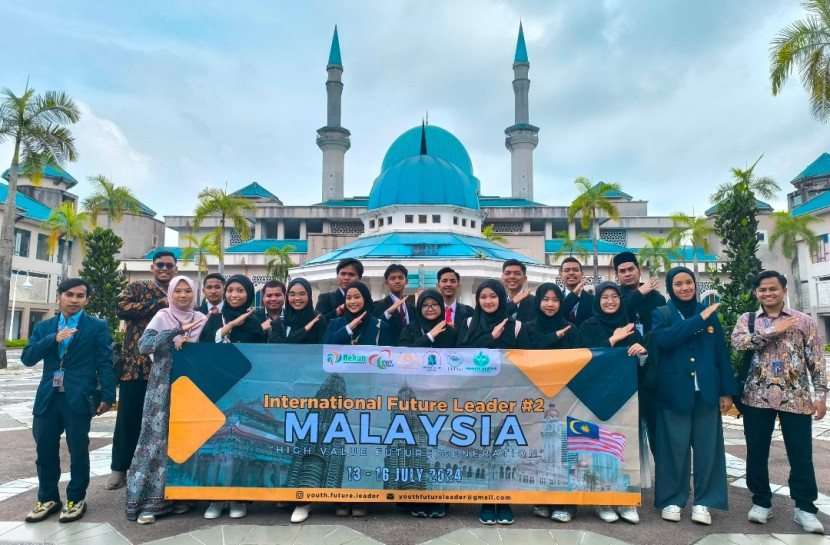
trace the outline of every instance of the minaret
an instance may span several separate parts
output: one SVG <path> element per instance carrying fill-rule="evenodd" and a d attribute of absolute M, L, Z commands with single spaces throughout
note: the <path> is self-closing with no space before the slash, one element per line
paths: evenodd
<path fill-rule="evenodd" d="M 341 98 L 343 87 L 341 79 L 343 70 L 337 29 L 335 25 L 333 38 L 327 67 L 328 77 L 326 84 L 327 96 L 327 122 L 325 126 L 317 130 L 317 144 L 323 153 L 322 184 L 322 202 L 344 198 L 344 159 L 345 153 L 350 147 L 350 132 L 341 126 Z"/>
<path fill-rule="evenodd" d="M 513 86 L 515 98 L 515 124 L 505 129 L 506 139 L 505 144 L 511 155 L 511 185 L 513 198 L 533 200 L 533 159 L 532 154 L 538 143 L 538 128 L 529 123 L 529 90 L 530 82 L 528 75 L 530 66 L 521 23 L 519 31 L 513 67 L 514 75 Z"/>

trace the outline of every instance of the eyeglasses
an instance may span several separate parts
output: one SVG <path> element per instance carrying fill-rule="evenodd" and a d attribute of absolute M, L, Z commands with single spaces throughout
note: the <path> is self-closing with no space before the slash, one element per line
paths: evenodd
<path fill-rule="evenodd" d="M 604 296 L 600 297 L 600 301 L 615 301 L 620 300 L 620 297 L 616 295 L 611 295 L 613 296 Z"/>
<path fill-rule="evenodd" d="M 440 309 L 440 305 L 438 304 L 431 304 L 427 303 L 422 305 L 422 308 L 431 309 Z"/>
<path fill-rule="evenodd" d="M 176 263 L 162 262 L 157 262 L 153 265 L 158 269 L 168 269 L 172 270 L 176 267 Z"/>

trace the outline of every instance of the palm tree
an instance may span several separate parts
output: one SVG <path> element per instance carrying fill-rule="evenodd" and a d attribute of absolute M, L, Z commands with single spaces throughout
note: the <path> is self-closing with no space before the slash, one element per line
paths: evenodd
<path fill-rule="evenodd" d="M 599 482 L 599 477 L 597 473 L 589 469 L 584 475 L 584 480 L 586 485 L 591 492 L 595 491 Z"/>
<path fill-rule="evenodd" d="M 198 238 L 192 234 L 188 234 L 183 237 L 188 242 L 188 246 L 182 249 L 181 259 L 185 265 L 192 260 L 196 261 L 197 269 L 197 286 L 201 289 L 202 281 L 202 272 L 207 273 L 207 256 L 212 255 L 221 258 L 221 233 L 218 228 L 200 238 Z"/>
<path fill-rule="evenodd" d="M 770 78 L 773 96 L 777 96 L 796 65 L 798 65 L 803 86 L 810 96 L 811 115 L 819 121 L 826 122 L 830 113 L 830 73 L 827 68 L 830 64 L 830 0 L 807 0 L 802 3 L 809 14 L 803 19 L 797 21 L 780 30 L 772 41 L 770 49 Z"/>
<path fill-rule="evenodd" d="M 781 190 L 780 186 L 770 177 L 763 177 L 757 178 L 754 174 L 754 169 L 763 156 L 763 153 L 759 158 L 752 166 L 745 170 L 736 168 L 732 168 L 733 181 L 720 184 L 714 193 L 710 197 L 711 204 L 717 204 L 731 196 L 738 185 L 745 189 L 751 190 L 756 197 L 767 200 L 775 198 Z"/>
<path fill-rule="evenodd" d="M 785 257 L 791 261 L 795 291 L 797 310 L 803 310 L 802 302 L 801 285 L 798 258 L 798 240 L 802 238 L 811 256 L 815 254 L 819 246 L 816 233 L 811 229 L 810 224 L 821 223 L 821 219 L 810 214 L 795 216 L 790 212 L 779 211 L 772 214 L 775 220 L 775 226 L 769 238 L 769 246 L 772 251 L 776 244 L 780 242 L 781 251 Z"/>
<path fill-rule="evenodd" d="M 675 246 L 682 247 L 683 253 L 683 260 L 685 263 L 685 246 L 686 242 L 690 242 L 692 246 L 693 264 L 693 271 L 697 276 L 698 270 L 698 265 L 697 248 L 701 248 L 706 253 L 710 253 L 710 248 L 709 237 L 715 233 L 715 228 L 708 224 L 709 219 L 704 216 L 698 217 L 687 215 L 681 212 L 677 212 L 669 217 L 676 225 L 669 233 L 668 240 Z"/>
<path fill-rule="evenodd" d="M 482 229 L 482 236 L 490 242 L 496 243 L 502 245 L 506 245 L 507 239 L 500 234 L 494 230 L 494 224 L 489 224 Z"/>
<path fill-rule="evenodd" d="M 130 189 L 124 186 L 117 186 L 103 175 L 98 175 L 87 178 L 96 188 L 96 192 L 82 202 L 83 208 L 89 215 L 92 226 L 96 226 L 98 215 L 105 212 L 107 216 L 107 228 L 111 229 L 113 223 L 120 223 L 125 213 L 139 214 L 141 210 L 141 205 Z"/>
<path fill-rule="evenodd" d="M 662 237 L 653 237 L 647 234 L 643 235 L 649 244 L 638 251 L 638 257 L 640 262 L 647 263 L 649 270 L 650 276 L 654 275 L 658 276 L 661 270 L 667 271 L 671 268 L 672 262 L 670 255 L 678 251 L 677 246 L 669 239 Z"/>
<path fill-rule="evenodd" d="M 620 214 L 616 205 L 607 198 L 607 194 L 621 191 L 621 186 L 616 183 L 601 182 L 594 184 L 589 178 L 579 177 L 574 182 L 581 192 L 571 204 L 568 211 L 568 221 L 572 222 L 577 215 L 581 215 L 581 226 L 583 230 L 590 228 L 593 244 L 593 274 L 595 284 L 599 279 L 598 256 L 597 242 L 599 237 L 599 229 L 598 214 L 603 213 L 610 219 L 619 220 Z"/>
<path fill-rule="evenodd" d="M 290 253 L 296 250 L 296 246 L 290 245 L 286 245 L 281 248 L 273 246 L 264 251 L 265 258 L 270 258 L 266 265 L 266 275 L 282 282 L 287 283 L 289 269 L 295 266 L 291 258 Z"/>
<path fill-rule="evenodd" d="M 224 190 L 216 188 L 206 188 L 198 194 L 199 203 L 194 212 L 193 226 L 194 230 L 198 230 L 207 217 L 216 215 L 220 216 L 219 226 L 222 237 L 224 236 L 227 220 L 231 221 L 234 229 L 242 239 L 248 239 L 251 234 L 249 222 L 245 215 L 246 211 L 253 214 L 257 208 L 247 199 L 229 194 Z M 219 274 L 224 274 L 223 244 L 219 244 Z"/>
<path fill-rule="evenodd" d="M 576 234 L 574 238 L 570 238 L 568 231 L 557 231 L 555 240 L 562 240 L 561 248 L 552 254 L 552 258 L 555 262 L 566 256 L 572 256 L 575 254 L 580 261 L 588 258 L 591 254 L 582 243 L 588 238 L 582 234 Z"/>
<path fill-rule="evenodd" d="M 60 241 L 63 240 L 62 278 L 66 279 L 68 275 L 68 267 L 70 250 L 69 246 L 70 240 L 77 239 L 81 244 L 85 240 L 88 229 L 89 216 L 87 212 L 76 212 L 74 203 L 70 201 L 64 201 L 59 207 L 53 210 L 43 225 L 49 231 L 48 246 L 48 253 L 53 256 L 60 246 Z"/>
<path fill-rule="evenodd" d="M 45 167 L 57 165 L 64 161 L 74 161 L 77 155 L 72 135 L 64 125 L 76 123 L 80 117 L 80 109 L 70 97 L 60 92 L 50 91 L 37 96 L 34 89 L 29 89 L 28 85 L 23 94 L 19 97 L 5 87 L 0 93 L 0 144 L 8 140 L 13 142 L 13 152 L 9 172 L 8 189 L 0 235 L 0 289 L 0 331 L 0 370 L 7 367 L 5 344 L 6 316 L 9 300 L 9 288 L 12 265 L 17 187 L 20 168 L 23 167 L 24 173 L 34 181 L 39 180 Z"/>

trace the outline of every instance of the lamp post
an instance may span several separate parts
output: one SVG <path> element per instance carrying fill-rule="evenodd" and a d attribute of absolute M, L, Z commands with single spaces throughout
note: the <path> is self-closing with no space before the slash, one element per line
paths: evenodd
<path fill-rule="evenodd" d="M 33 285 L 30 281 L 30 277 L 28 271 L 24 270 L 19 270 L 11 274 L 11 282 L 14 284 L 11 311 L 11 317 L 8 338 L 11 339 L 13 335 L 14 317 L 17 295 L 17 279 L 22 271 L 26 275 L 26 279 L 23 284 L 23 288 L 28 291 L 32 289 Z"/>

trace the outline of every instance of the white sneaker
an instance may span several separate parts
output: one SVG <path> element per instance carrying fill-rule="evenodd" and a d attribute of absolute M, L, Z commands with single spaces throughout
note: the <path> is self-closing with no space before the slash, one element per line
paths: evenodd
<path fill-rule="evenodd" d="M 533 512 L 535 516 L 543 518 L 550 518 L 551 514 L 549 508 L 545 506 L 535 506 Z"/>
<path fill-rule="evenodd" d="M 618 508 L 619 517 L 632 524 L 638 524 L 640 520 L 638 512 L 636 507 L 632 506 L 622 506 Z"/>
<path fill-rule="evenodd" d="M 242 518 L 247 515 L 247 505 L 244 503 L 231 501 L 229 504 L 229 517 L 233 519 Z"/>
<path fill-rule="evenodd" d="M 310 511 L 310 504 L 305 504 L 303 505 L 297 505 L 294 509 L 291 516 L 290 521 L 293 523 L 298 523 L 303 522 L 309 517 Z"/>
<path fill-rule="evenodd" d="M 228 507 L 228 502 L 211 502 L 204 514 L 204 518 L 209 519 L 215 519 L 220 517 L 224 509 Z"/>
<path fill-rule="evenodd" d="M 691 517 L 692 521 L 705 525 L 711 525 L 712 519 L 709 511 L 707 507 L 702 505 L 693 505 L 692 510 L 692 515 Z"/>
<path fill-rule="evenodd" d="M 663 519 L 668 521 L 677 522 L 681 520 L 681 508 L 676 505 L 670 505 L 663 508 L 661 515 Z"/>
<path fill-rule="evenodd" d="M 749 521 L 761 524 L 766 524 L 773 516 L 772 509 L 763 507 L 757 505 L 753 505 L 752 509 L 748 513 L 747 517 Z"/>
<path fill-rule="evenodd" d="M 794 521 L 802 527 L 806 532 L 820 534 L 824 534 L 824 527 L 814 514 L 802 510 L 798 508 L 795 508 L 794 515 Z"/>
<path fill-rule="evenodd" d="M 609 506 L 596 506 L 596 513 L 599 518 L 605 522 L 610 523 L 616 522 L 619 518 L 616 512 Z"/>
<path fill-rule="evenodd" d="M 571 513 L 567 510 L 554 510 L 550 518 L 555 521 L 563 523 L 567 523 L 571 521 L 572 517 Z"/>

